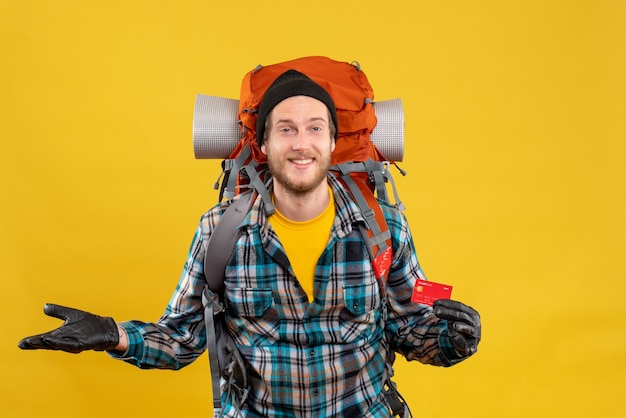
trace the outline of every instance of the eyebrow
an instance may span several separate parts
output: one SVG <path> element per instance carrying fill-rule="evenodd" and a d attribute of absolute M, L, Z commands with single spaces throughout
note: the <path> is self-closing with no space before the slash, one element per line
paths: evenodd
<path fill-rule="evenodd" d="M 318 121 L 322 121 L 328 124 L 328 121 L 323 117 L 313 117 L 306 120 L 307 123 Z M 275 124 L 282 123 L 293 123 L 293 119 L 280 119 L 275 121 Z"/>

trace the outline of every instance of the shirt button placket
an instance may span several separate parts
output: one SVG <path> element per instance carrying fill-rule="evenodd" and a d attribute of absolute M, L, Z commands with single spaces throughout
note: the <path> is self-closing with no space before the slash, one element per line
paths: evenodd
<path fill-rule="evenodd" d="M 313 388 L 311 392 L 313 397 L 315 398 L 319 397 L 319 389 L 317 388 Z M 316 353 L 315 349 L 311 348 L 309 352 L 311 360 L 314 360 Z"/>
<path fill-rule="evenodd" d="M 310 328 L 311 322 L 311 321 L 309 317 L 305 316 L 305 317 L 302 322 L 302 326 L 304 330 L 303 336 L 306 341 L 307 345 L 311 343 L 311 337 L 312 333 Z"/>

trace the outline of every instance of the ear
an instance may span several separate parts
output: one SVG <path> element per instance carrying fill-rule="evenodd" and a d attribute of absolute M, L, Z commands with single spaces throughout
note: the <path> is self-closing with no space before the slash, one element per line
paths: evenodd
<path fill-rule="evenodd" d="M 263 153 L 263 154 L 267 155 L 266 146 L 266 142 L 267 141 L 263 140 L 262 144 L 260 148 L 260 149 Z"/>
<path fill-rule="evenodd" d="M 334 137 L 332 137 L 331 140 L 331 154 L 335 149 L 336 145 L 336 141 Z"/>

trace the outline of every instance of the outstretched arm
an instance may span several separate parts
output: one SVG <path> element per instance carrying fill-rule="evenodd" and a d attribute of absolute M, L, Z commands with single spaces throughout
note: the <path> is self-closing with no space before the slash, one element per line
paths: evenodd
<path fill-rule="evenodd" d="M 205 283 L 203 268 L 204 252 L 203 235 L 216 223 L 220 213 L 219 208 L 203 215 L 189 250 L 188 258 L 175 291 L 164 313 L 157 322 L 143 322 L 135 320 L 116 323 L 112 318 L 101 317 L 87 312 L 51 304 L 45 305 L 44 312 L 49 315 L 66 321 L 61 327 L 46 333 L 25 338 L 18 343 L 21 349 L 44 349 L 61 350 L 76 353 L 86 350 L 106 350 L 110 356 L 142 368 L 179 369 L 191 363 L 204 352 L 206 345 L 206 335 L 204 329 L 204 313 L 201 296 Z"/>

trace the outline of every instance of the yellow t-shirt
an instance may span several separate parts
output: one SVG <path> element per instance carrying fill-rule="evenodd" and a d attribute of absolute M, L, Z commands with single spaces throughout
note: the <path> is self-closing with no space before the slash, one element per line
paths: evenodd
<path fill-rule="evenodd" d="M 329 187 L 330 201 L 326 209 L 317 217 L 311 220 L 303 222 L 295 222 L 286 218 L 276 209 L 274 214 L 269 217 L 269 221 L 279 238 L 284 248 L 293 270 L 296 276 L 308 297 L 309 301 L 313 300 L 314 288 L 314 274 L 317 263 L 323 251 L 327 246 L 335 215 L 334 197 L 331 189 Z"/>

